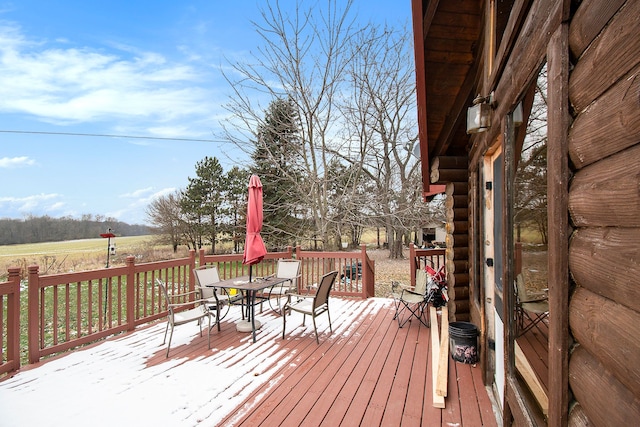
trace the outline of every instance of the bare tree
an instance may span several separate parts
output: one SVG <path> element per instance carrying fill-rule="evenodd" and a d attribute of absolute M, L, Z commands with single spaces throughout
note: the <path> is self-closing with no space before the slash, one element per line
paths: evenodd
<path fill-rule="evenodd" d="M 407 33 L 371 25 L 367 31 L 356 35 L 351 45 L 352 53 L 347 75 L 352 92 L 339 104 L 344 118 L 345 128 L 344 145 L 336 153 L 343 153 L 343 159 L 350 162 L 363 172 L 360 181 L 372 182 L 375 198 L 369 202 L 366 212 L 370 215 L 370 224 L 385 227 L 391 258 L 402 258 L 402 248 L 412 230 L 424 219 L 426 209 L 420 197 L 420 178 L 417 158 L 411 156 L 411 152 L 417 141 L 415 90 L 415 78 L 411 52 L 411 42 Z M 361 198 L 353 196 L 355 203 L 361 202 Z M 350 190 L 355 194 L 357 186 Z"/>
<path fill-rule="evenodd" d="M 547 104 L 546 100 L 547 88 L 547 75 L 545 66 L 541 70 L 538 76 L 532 109 L 528 119 L 527 128 L 527 133 L 519 162 L 515 181 L 516 191 L 514 220 L 518 227 L 525 226 L 535 227 L 539 232 L 543 244 L 547 243 L 547 139 Z"/>
<path fill-rule="evenodd" d="M 149 222 L 154 226 L 156 230 L 162 237 L 167 239 L 169 244 L 172 246 L 174 253 L 177 252 L 177 249 L 182 240 L 184 232 L 184 220 L 181 213 L 180 202 L 181 192 L 177 191 L 165 196 L 161 196 L 151 202 L 147 208 L 146 212 Z"/>
<path fill-rule="evenodd" d="M 317 237 L 326 248 L 330 242 L 330 179 L 327 173 L 335 153 L 331 148 L 340 127 L 339 111 L 335 108 L 337 99 L 342 93 L 346 67 L 350 60 L 352 37 L 356 31 L 350 12 L 353 1 L 340 2 L 331 0 L 321 4 L 315 2 L 304 7 L 302 1 L 298 2 L 295 11 L 289 15 L 281 9 L 278 1 L 266 3 L 262 11 L 262 22 L 253 24 L 264 43 L 257 54 L 252 55 L 252 63 L 233 63 L 225 75 L 234 92 L 227 107 L 232 115 L 231 119 L 224 124 L 226 137 L 250 153 L 261 142 L 255 135 L 258 129 L 264 129 L 265 105 L 276 99 L 288 99 L 296 109 L 299 120 L 299 145 L 291 148 L 288 154 L 302 174 L 287 174 L 286 170 L 280 172 L 280 179 L 289 175 L 290 185 L 296 190 L 294 199 L 298 205 L 297 212 L 308 217 L 313 230 L 308 238 Z"/>

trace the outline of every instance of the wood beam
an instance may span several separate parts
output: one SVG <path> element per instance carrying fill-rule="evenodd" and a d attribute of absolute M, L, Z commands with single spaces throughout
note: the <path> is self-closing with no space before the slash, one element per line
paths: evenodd
<path fill-rule="evenodd" d="M 555 113 L 548 116 L 547 151 L 547 213 L 549 228 L 548 251 L 549 326 L 549 372 L 553 373 L 549 379 L 549 425 L 560 426 L 567 426 L 569 401 L 568 385 L 569 321 L 568 311 L 569 301 L 569 270 L 568 261 L 570 228 L 568 218 L 569 183 L 568 146 L 568 135 L 570 123 L 569 100 L 569 56 L 568 23 L 563 22 L 554 31 L 547 47 L 548 110 Z"/>

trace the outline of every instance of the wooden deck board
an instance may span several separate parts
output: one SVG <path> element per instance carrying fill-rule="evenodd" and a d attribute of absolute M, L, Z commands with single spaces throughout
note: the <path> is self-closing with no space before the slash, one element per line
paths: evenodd
<path fill-rule="evenodd" d="M 416 347 L 410 379 L 407 398 L 404 405 L 404 409 L 401 419 L 402 426 L 416 426 L 418 427 L 422 425 L 423 405 L 430 397 L 427 393 L 427 388 L 431 384 L 426 382 L 429 353 L 429 347 L 430 341 L 427 334 L 423 333 L 417 337 Z M 424 328 L 423 326 L 417 323 L 417 327 Z M 432 408 L 434 406 L 428 405 Z"/>
<path fill-rule="evenodd" d="M 390 425 L 424 426 L 477 425 L 497 425 L 492 405 L 481 379 L 480 367 L 451 361 L 449 372 L 449 393 L 444 410 L 432 407 L 429 330 L 417 322 L 412 322 L 400 329 L 393 317 L 393 306 L 362 321 L 350 340 L 335 344 L 323 342 L 319 346 L 308 336 L 299 339 L 312 342 L 313 346 L 306 346 L 299 358 L 308 358 L 306 366 L 295 366 L 286 369 L 287 379 L 269 391 L 269 395 L 260 401 L 250 402 L 266 390 L 259 390 L 245 402 L 255 406 L 255 410 L 233 424 L 238 426 L 301 425 L 315 426 Z M 323 354 L 321 358 L 307 354 L 314 351 Z M 225 425 L 225 419 L 219 426 Z"/>
<path fill-rule="evenodd" d="M 382 382 L 388 379 L 390 388 L 387 399 L 386 405 L 381 415 L 377 414 L 372 421 L 376 426 L 382 414 L 382 425 L 388 425 L 402 418 L 403 413 L 406 401 L 415 397 L 408 394 L 415 356 L 417 351 L 417 347 L 419 327 L 419 322 L 414 322 L 409 329 L 403 348 L 398 350 L 402 351 L 398 366 L 386 366 L 387 377 L 381 377 Z M 376 391 L 381 389 L 381 387 L 377 387 Z M 366 417 L 364 421 L 368 421 Z M 372 425 L 367 423 L 366 425 Z"/>
<path fill-rule="evenodd" d="M 397 323 L 393 324 L 390 324 L 378 347 L 369 364 L 368 368 L 364 373 L 362 380 L 354 396 L 353 401 L 344 416 L 341 425 L 349 426 L 353 425 L 352 420 L 362 420 L 367 409 L 371 403 L 371 399 L 375 391 L 383 367 L 387 360 L 389 354 L 398 336 L 404 336 L 404 334 L 398 332 Z"/>
<path fill-rule="evenodd" d="M 471 369 L 471 374 L 476 392 L 475 395 L 478 402 L 478 407 L 482 421 L 481 425 L 488 427 L 497 426 L 496 416 L 494 412 L 494 408 L 490 398 L 486 387 L 483 382 L 483 372 L 479 369 Z"/>
<path fill-rule="evenodd" d="M 100 383 L 108 370 L 97 369 L 114 363 L 114 359 L 131 359 L 135 367 L 129 377 L 115 382 L 122 383 L 128 393 L 136 393 L 135 388 L 145 383 L 178 385 L 189 388 L 201 383 L 206 391 L 175 408 L 162 408 L 168 415 L 180 412 L 183 425 L 252 426 L 368 426 L 391 425 L 416 426 L 455 426 L 497 425 L 479 366 L 449 362 L 449 387 L 444 409 L 433 408 L 431 369 L 430 330 L 416 321 L 407 323 L 403 328 L 398 328 L 392 300 L 344 300 L 336 298 L 332 334 L 327 321 L 321 319 L 318 325 L 320 344 L 316 343 L 309 318 L 306 328 L 301 326 L 301 317 L 288 320 L 286 339 L 282 339 L 282 318 L 266 311 L 260 316 L 265 323 L 258 333 L 257 342 L 253 343 L 249 335 L 237 332 L 234 323 L 240 317 L 238 309 L 222 322 L 220 332 L 215 327 L 211 332 L 211 349 L 207 349 L 207 336 L 198 336 L 197 331 L 184 326 L 166 359 L 162 340 L 164 333 L 163 322 L 106 340 L 118 342 L 117 346 L 97 344 L 85 362 L 72 364 L 62 374 L 71 381 L 74 376 L 85 378 L 90 371 Z M 216 372 L 224 372 L 235 379 L 223 388 L 210 386 L 218 380 Z M 198 371 L 196 379 L 184 374 Z M 95 416 L 94 411 L 88 410 L 86 417 Z M 64 415 L 64 402 L 59 415 Z M 116 411 L 112 418 L 119 419 Z"/>
<path fill-rule="evenodd" d="M 351 401 L 351 397 L 357 389 L 357 383 L 353 386 L 347 387 L 348 379 L 356 372 L 358 367 L 364 365 L 368 359 L 364 358 L 366 353 L 369 348 L 366 341 L 372 339 L 375 333 L 380 327 L 385 319 L 385 316 L 379 314 L 367 320 L 369 324 L 363 323 L 366 327 L 358 337 L 351 340 L 346 344 L 350 347 L 350 353 L 344 362 L 325 385 L 316 402 L 309 410 L 306 418 L 309 420 L 325 420 L 333 422 L 338 415 L 337 411 L 330 413 L 333 408 L 340 407 L 347 408 Z M 340 421 L 345 413 L 342 412 L 339 416 Z"/>
<path fill-rule="evenodd" d="M 375 358 L 383 342 L 383 338 L 389 334 L 388 329 L 391 327 L 387 321 L 386 313 L 379 313 L 376 317 L 376 321 L 363 337 L 360 347 L 365 347 L 359 362 L 351 372 L 343 372 L 345 379 L 344 385 L 338 394 L 333 404 L 329 409 L 321 425 L 333 426 L 338 425 L 342 422 L 346 415 L 360 389 L 371 363 Z"/>
<path fill-rule="evenodd" d="M 445 401 L 445 407 L 442 411 L 442 427 L 460 424 L 462 425 L 462 415 L 460 405 L 453 404 L 453 402 L 461 402 L 463 398 L 470 398 L 466 406 L 475 405 L 477 400 L 474 392 L 473 396 L 469 394 L 461 396 L 459 392 L 458 378 L 461 374 L 460 369 L 460 364 L 456 362 L 452 362 L 449 367 L 448 374 L 448 395 Z"/>
<path fill-rule="evenodd" d="M 282 368 L 278 375 L 282 375 L 285 379 L 275 387 L 269 390 L 269 394 L 263 407 L 249 413 L 239 422 L 244 425 L 270 425 L 278 419 L 283 417 L 292 420 L 297 416 L 291 411 L 299 406 L 300 402 L 304 402 L 312 398 L 313 394 L 308 390 L 327 367 L 332 355 L 317 352 L 318 345 L 315 340 L 308 337 L 300 337 L 294 328 L 294 324 L 290 321 L 289 334 L 285 340 L 285 352 L 294 352 L 298 355 L 289 365 Z M 357 331 L 361 328 L 367 328 L 368 317 L 363 322 L 359 323 Z M 342 319 L 338 318 L 332 321 L 334 328 L 338 326 Z M 261 394 L 265 392 L 268 385 L 264 385 L 256 394 Z M 319 335 L 321 340 L 327 337 L 319 327 Z M 305 394 L 300 394 L 293 391 L 294 390 L 305 390 Z M 325 346 L 338 347 L 326 342 Z M 314 372 L 313 377 L 306 374 L 310 372 Z M 225 425 L 226 421 L 219 425 Z"/>
<path fill-rule="evenodd" d="M 548 393 L 548 384 L 549 380 L 548 375 L 548 325 L 545 321 L 538 323 L 539 327 L 535 327 L 525 333 L 517 338 L 517 342 L 531 365 L 538 379 L 541 383 L 546 393 Z"/>

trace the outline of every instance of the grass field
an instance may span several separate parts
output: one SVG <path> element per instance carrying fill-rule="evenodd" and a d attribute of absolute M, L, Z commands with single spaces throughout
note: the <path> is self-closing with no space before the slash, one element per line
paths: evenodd
<path fill-rule="evenodd" d="M 107 256 L 107 239 L 102 238 L 66 241 L 0 246 L 0 279 L 6 277 L 8 267 L 21 267 L 25 276 L 28 265 L 39 265 L 41 273 L 50 274 L 100 268 L 106 266 Z M 109 255 L 110 266 L 123 265 L 127 256 L 132 255 L 136 256 L 136 262 L 147 262 L 188 256 L 188 250 L 184 247 L 179 248 L 178 253 L 174 254 L 168 245 L 162 245 L 155 242 L 156 236 L 147 235 L 143 236 L 115 237 L 116 255 Z"/>

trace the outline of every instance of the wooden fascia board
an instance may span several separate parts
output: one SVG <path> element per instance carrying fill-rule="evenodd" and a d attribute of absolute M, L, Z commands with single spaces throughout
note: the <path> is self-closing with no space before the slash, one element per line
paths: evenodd
<path fill-rule="evenodd" d="M 428 2 L 427 7 L 427 11 L 423 10 L 423 4 L 422 0 L 412 0 L 412 15 L 414 39 L 415 66 L 416 82 L 416 89 L 418 124 L 418 135 L 420 150 L 421 168 L 423 188 L 423 193 L 429 191 L 430 185 L 430 174 L 429 145 L 427 123 L 427 113 L 426 108 L 427 104 L 426 81 L 425 54 L 424 42 L 427 31 L 430 26 L 439 2 L 438 0 Z"/>

